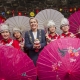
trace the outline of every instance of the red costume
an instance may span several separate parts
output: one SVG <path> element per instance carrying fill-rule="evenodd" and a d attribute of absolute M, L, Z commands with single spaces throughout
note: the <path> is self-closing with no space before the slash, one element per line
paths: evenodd
<path fill-rule="evenodd" d="M 8 46 L 13 46 L 15 48 L 20 49 L 19 45 L 17 41 L 12 39 L 9 39 L 6 41 L 2 39 L 0 42 L 0 44 Z"/>
<path fill-rule="evenodd" d="M 77 33 L 75 36 L 78 38 L 80 38 L 80 33 Z"/>
<path fill-rule="evenodd" d="M 75 37 L 73 33 L 69 32 L 67 33 L 62 33 L 60 36 L 60 38 L 69 37 Z"/>
<path fill-rule="evenodd" d="M 25 41 L 23 37 L 21 41 L 17 40 L 15 41 L 17 41 L 19 46 L 21 50 L 28 54 L 28 49 L 24 46 L 22 49 L 21 46 L 23 44 L 25 44 Z"/>
<path fill-rule="evenodd" d="M 59 35 L 57 34 L 56 33 L 53 37 L 50 33 L 48 36 L 50 36 L 48 37 L 52 39 L 50 40 L 54 40 L 59 39 Z"/>
<path fill-rule="evenodd" d="M 19 48 L 21 44 L 24 44 L 25 40 L 24 42 L 24 38 L 23 37 L 21 41 L 17 40 L 16 41 L 18 42 Z"/>

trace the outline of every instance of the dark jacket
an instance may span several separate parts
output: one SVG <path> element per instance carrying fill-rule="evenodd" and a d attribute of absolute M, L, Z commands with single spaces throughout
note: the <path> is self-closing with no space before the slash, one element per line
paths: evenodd
<path fill-rule="evenodd" d="M 25 45 L 27 49 L 28 47 L 29 52 L 29 56 L 33 61 L 36 66 L 37 57 L 38 59 L 39 54 L 46 44 L 45 35 L 45 34 L 44 30 L 37 30 L 37 39 L 39 39 L 40 40 L 41 48 L 39 51 L 40 52 L 35 52 L 35 49 L 33 47 L 34 37 L 31 29 L 29 32 L 28 30 L 25 34 Z"/>

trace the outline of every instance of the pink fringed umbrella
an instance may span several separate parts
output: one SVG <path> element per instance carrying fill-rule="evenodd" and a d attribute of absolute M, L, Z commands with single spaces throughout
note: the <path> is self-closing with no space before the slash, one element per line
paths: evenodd
<path fill-rule="evenodd" d="M 36 80 L 36 69 L 31 59 L 25 54 L 21 51 L 18 50 L 12 47 L 4 46 L 0 46 L 0 80 Z"/>
<path fill-rule="evenodd" d="M 37 64 L 38 72 L 39 80 L 80 80 L 80 40 L 77 38 L 63 38 L 65 39 L 60 39 L 50 43 L 50 44 L 46 46 L 40 54 L 38 59 Z"/>
<path fill-rule="evenodd" d="M 70 15 L 69 19 L 68 17 L 70 24 L 70 31 L 74 33 L 74 34 L 78 33 L 78 30 L 80 33 L 80 11 L 78 11 Z"/>

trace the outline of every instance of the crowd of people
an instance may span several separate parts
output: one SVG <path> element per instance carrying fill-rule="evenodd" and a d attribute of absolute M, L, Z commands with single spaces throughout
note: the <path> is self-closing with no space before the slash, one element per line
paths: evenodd
<path fill-rule="evenodd" d="M 25 52 L 33 61 L 36 67 L 36 62 L 38 58 L 39 54 L 46 45 L 47 45 L 52 41 L 54 41 L 60 38 L 71 37 L 73 38 L 78 37 L 78 36 L 70 32 L 69 31 L 70 25 L 69 27 L 69 22 L 67 18 L 63 18 L 61 21 L 60 29 L 62 30 L 62 34 L 57 34 L 56 31 L 56 25 L 54 21 L 53 20 L 49 20 L 47 24 L 47 31 L 45 34 L 45 30 L 38 29 L 39 26 L 38 23 L 37 19 L 33 17 L 31 17 L 29 21 L 30 26 L 30 30 L 25 32 L 25 37 L 22 36 L 22 31 L 18 28 L 16 26 L 13 28 L 13 32 L 10 31 L 9 26 L 5 24 L 1 24 L 0 27 L 0 31 L 1 37 L 2 37 L 0 41 L 0 45 L 13 46 L 13 47 L 21 50 Z M 11 32 L 13 35 L 14 39 L 11 38 Z"/>

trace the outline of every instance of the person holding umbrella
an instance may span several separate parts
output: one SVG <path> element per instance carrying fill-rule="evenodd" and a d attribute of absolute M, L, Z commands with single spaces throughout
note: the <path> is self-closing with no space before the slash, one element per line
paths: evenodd
<path fill-rule="evenodd" d="M 75 35 L 73 33 L 69 32 L 69 27 L 70 29 L 69 25 L 69 22 L 67 18 L 63 18 L 61 21 L 60 29 L 62 30 L 62 35 L 61 33 L 60 38 L 69 37 L 75 37 Z"/>
<path fill-rule="evenodd" d="M 1 45 L 12 46 L 18 49 L 20 49 L 20 48 L 16 40 L 11 39 L 10 35 L 11 35 L 9 28 L 9 26 L 5 24 L 1 24 L 0 27 L 0 31 L 2 38 L 0 42 Z"/>
<path fill-rule="evenodd" d="M 50 42 L 55 40 L 59 38 L 59 36 L 56 32 L 56 26 L 53 20 L 49 20 L 47 25 L 48 31 L 46 34 L 46 36 L 47 44 L 51 43 Z"/>
<path fill-rule="evenodd" d="M 31 17 L 29 21 L 30 27 L 31 29 L 25 33 L 25 47 L 28 48 L 29 52 L 29 56 L 33 61 L 36 67 L 36 62 L 39 55 L 39 54 L 46 44 L 45 35 L 45 31 L 40 29 L 38 29 L 38 22 L 36 18 L 32 17 Z"/>

